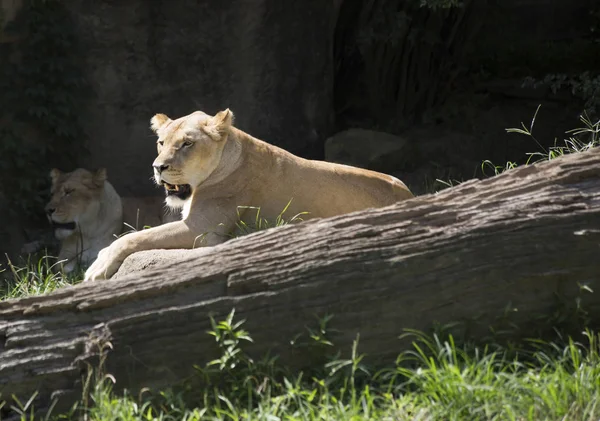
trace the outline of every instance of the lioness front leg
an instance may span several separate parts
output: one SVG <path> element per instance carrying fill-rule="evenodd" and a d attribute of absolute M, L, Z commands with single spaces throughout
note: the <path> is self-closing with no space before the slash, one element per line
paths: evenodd
<path fill-rule="evenodd" d="M 153 249 L 167 249 L 182 248 L 189 249 L 201 246 L 213 246 L 224 242 L 229 238 L 223 233 L 225 226 L 220 224 L 218 232 L 207 228 L 203 231 L 200 227 L 191 225 L 185 221 L 176 221 L 156 227 L 125 235 L 116 240 L 109 246 L 100 251 L 96 260 L 86 271 L 84 281 L 108 279 L 117 271 L 126 257 L 135 252 Z"/>

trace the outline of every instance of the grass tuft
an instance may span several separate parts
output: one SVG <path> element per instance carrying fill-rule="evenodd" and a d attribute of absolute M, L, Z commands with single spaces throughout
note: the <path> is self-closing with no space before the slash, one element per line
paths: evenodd
<path fill-rule="evenodd" d="M 304 219 L 302 217 L 309 214 L 309 212 L 301 212 L 287 219 L 284 215 L 291 204 L 293 199 L 290 200 L 283 209 L 276 217 L 273 221 L 271 221 L 261 216 L 261 207 L 253 206 L 237 206 L 237 217 L 235 233 L 232 237 L 238 237 L 259 231 L 265 230 L 270 228 L 282 226 L 296 222 L 300 222 Z M 254 221 L 250 222 L 246 222 L 246 218 L 243 217 L 250 212 L 255 211 Z"/>
<path fill-rule="evenodd" d="M 520 128 L 509 128 L 505 130 L 509 133 L 514 133 L 526 136 L 532 139 L 539 148 L 537 152 L 527 153 L 528 158 L 525 165 L 531 164 L 543 161 L 549 161 L 565 155 L 584 152 L 600 145 L 600 120 L 594 122 L 585 111 L 580 116 L 582 127 L 570 130 L 566 132 L 569 136 L 560 143 L 555 139 L 553 147 L 545 148 L 534 135 L 534 127 L 536 119 L 540 106 L 538 106 L 528 128 L 523 122 Z M 503 166 L 497 166 L 488 160 L 484 160 L 481 166 L 483 175 L 489 175 L 486 171 L 492 170 L 494 176 L 506 171 L 517 167 L 517 163 L 509 161 Z"/>
<path fill-rule="evenodd" d="M 496 344 L 481 347 L 470 344 L 459 345 L 452 335 L 430 334 L 408 330 L 404 336 L 412 339 L 412 348 L 402 353 L 390 367 L 377 371 L 367 366 L 369 356 L 359 353 L 359 337 L 354 341 L 348 359 L 334 357 L 310 373 L 291 374 L 277 365 L 277 359 L 254 360 L 245 353 L 242 345 L 252 340 L 249 332 L 242 328 L 244 321 L 234 321 L 233 310 L 224 320 L 216 321 L 211 317 L 211 334 L 222 356 L 196 369 L 203 385 L 154 393 L 145 389 L 137 397 L 127 393 L 119 395 L 113 391 L 114 377 L 100 373 L 95 376 L 96 382 L 89 390 L 89 399 L 84 399 L 70 414 L 56 415 L 50 419 L 119 420 L 453 420 L 597 420 L 600 416 L 600 334 L 587 330 L 584 343 L 570 339 L 554 342 L 532 341 L 529 346 L 518 351 L 508 350 Z M 15 409 L 23 420 L 33 420 L 31 399 L 24 404 L 16 404 Z"/>
<path fill-rule="evenodd" d="M 5 265 L 0 265 L 0 301 L 13 298 L 20 298 L 29 296 L 46 294 L 59 288 L 75 284 L 81 281 L 83 274 L 81 270 L 66 274 L 61 273 L 58 269 L 63 262 L 54 257 L 45 254 L 43 255 L 29 255 L 18 265 L 14 264 L 8 257 Z"/>
<path fill-rule="evenodd" d="M 220 357 L 190 368 L 195 373 L 188 381 L 176 388 L 155 392 L 144 389 L 137 397 L 127 392 L 119 394 L 114 391 L 115 378 L 103 370 L 104 357 L 100 358 L 101 364 L 86 380 L 82 398 L 69 413 L 51 414 L 45 419 L 118 420 L 346 420 L 573 420 L 590 421 L 600 419 L 600 333 L 585 329 L 581 342 L 565 336 L 553 341 L 533 339 L 521 344 L 505 346 L 490 338 L 486 346 L 459 342 L 450 334 L 407 331 L 401 338 L 411 338 L 412 346 L 386 367 L 370 366 L 368 356 L 360 352 L 360 335 L 355 338 L 347 358 L 342 358 L 330 335 L 330 314 L 319 320 L 318 326 L 296 336 L 291 345 L 319 356 L 310 370 L 294 373 L 280 364 L 276 356 L 250 357 L 244 346 L 253 341 L 250 333 L 243 328 L 244 320 L 236 321 L 233 309 L 222 321 L 210 316 L 211 328 L 207 334 L 214 338 Z M 31 256 L 19 266 L 10 262 L 0 270 L 0 300 L 47 293 L 81 280 L 81 272 L 66 276 L 53 270 L 60 262 L 49 256 Z M 586 114 L 580 116 L 584 127 L 568 132 L 570 136 L 561 143 L 545 150 L 532 133 L 539 106 L 530 125 L 507 131 L 531 137 L 541 150 L 528 155 L 527 164 L 587 150 L 600 145 L 600 121 L 593 123 Z M 287 219 L 284 215 L 290 206 L 291 200 L 273 222 L 262 218 L 259 207 L 238 206 L 237 236 L 302 220 L 303 212 Z M 38 419 L 34 416 L 35 394 L 30 397 L 12 397 L 10 405 L 0 399 L 0 417 L 7 411 L 24 421 Z M 485 160 L 481 169 L 493 170 L 494 175 L 518 166 L 511 162 L 499 167 Z M 254 210 L 254 218 L 241 218 Z M 458 183 L 453 180 L 445 184 L 449 186 Z"/>

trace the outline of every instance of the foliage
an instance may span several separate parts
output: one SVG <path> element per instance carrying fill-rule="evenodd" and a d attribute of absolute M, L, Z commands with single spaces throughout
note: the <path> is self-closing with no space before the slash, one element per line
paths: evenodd
<path fill-rule="evenodd" d="M 237 211 L 236 232 L 233 237 L 236 237 L 246 235 L 255 232 L 275 227 L 283 226 L 292 223 L 302 221 L 302 216 L 310 214 L 307 212 L 301 212 L 287 219 L 283 216 L 291 204 L 293 199 L 291 199 L 275 219 L 273 222 L 261 216 L 261 208 L 254 206 L 238 206 Z M 254 222 L 246 222 L 244 217 L 247 211 L 255 211 Z"/>
<path fill-rule="evenodd" d="M 144 388 L 137 397 L 125 391 L 122 395 L 114 390 L 115 377 L 103 373 L 103 363 L 86 381 L 82 398 L 69 413 L 52 415 L 49 419 L 126 420 L 308 420 L 392 420 L 560 420 L 564 419 L 597 420 L 600 416 L 600 334 L 585 329 L 582 341 L 560 336 L 553 342 L 531 339 L 519 344 L 502 344 L 494 337 L 486 339 L 487 344 L 461 343 L 452 335 L 442 332 L 427 334 L 408 330 L 400 339 L 412 342 L 412 348 L 399 354 L 396 361 L 378 370 L 369 364 L 368 355 L 361 354 L 357 335 L 346 358 L 335 348 L 330 314 L 318 320 L 318 324 L 293 338 L 290 344 L 304 352 L 319 351 L 324 358 L 311 358 L 315 367 L 296 373 L 281 365 L 275 356 L 252 357 L 245 347 L 254 341 L 249 332 L 243 328 L 244 320 L 236 321 L 234 308 L 222 321 L 209 314 L 211 328 L 207 333 L 214 338 L 218 357 L 195 367 L 195 374 L 183 385 L 155 393 Z M 37 261 L 32 257 L 22 269 L 10 264 L 7 273 L 13 278 L 0 288 L 0 299 L 43 293 L 71 283 L 79 277 L 71 278 L 52 273 L 52 259 L 44 256 Z M 534 136 L 534 126 L 539 107 L 530 124 L 507 130 L 531 138 L 542 150 L 529 154 L 528 163 L 552 159 L 564 154 L 582 152 L 600 143 L 600 121 L 594 123 L 586 114 L 580 116 L 584 127 L 571 131 L 564 143 L 545 150 Z M 283 218 L 290 202 L 273 222 L 260 217 L 260 208 L 249 207 L 240 209 L 257 211 L 253 224 L 243 223 L 241 216 L 239 230 L 246 233 L 292 222 L 301 217 L 302 213 L 288 219 Z M 35 395 L 29 398 L 16 396 L 9 410 L 24 420 L 34 420 Z M 553 326 L 561 326 L 560 316 L 548 321 Z M 494 170 L 498 173 L 517 164 L 510 163 Z M 0 398 L 0 413 L 8 408 Z"/>
<path fill-rule="evenodd" d="M 20 33 L 20 42 L 5 45 L 0 52 L 2 58 L 0 66 L 0 88 L 3 94 L 0 98 L 0 105 L 4 111 L 0 127 L 0 176 L 5 180 L 12 180 L 2 184 L 2 194 L 9 200 L 16 215 L 31 218 L 40 217 L 49 181 L 48 172 L 51 167 L 68 167 L 79 158 L 83 150 L 84 134 L 78 122 L 78 117 L 85 86 L 78 60 L 77 34 L 68 13 L 58 0 L 34 0 L 25 7 L 20 16 L 13 24 Z"/>
<path fill-rule="evenodd" d="M 0 264 L 0 301 L 5 299 L 26 297 L 26 296 L 46 294 L 56 289 L 74 284 L 82 279 L 82 272 L 76 272 L 66 275 L 56 270 L 62 262 L 53 257 L 44 254 L 43 256 L 29 255 L 25 261 L 15 264 L 9 260 L 4 268 Z"/>
<path fill-rule="evenodd" d="M 452 335 L 441 333 L 426 334 L 408 329 L 400 338 L 412 342 L 410 349 L 401 353 L 389 367 L 376 371 L 367 366 L 367 355 L 359 353 L 359 337 L 354 341 L 348 358 L 335 358 L 320 367 L 313 376 L 293 375 L 278 367 L 275 359 L 268 360 L 269 372 L 246 355 L 241 343 L 251 342 L 250 334 L 242 328 L 243 321 L 235 321 L 233 311 L 223 320 L 216 321 L 211 318 L 212 328 L 208 333 L 215 338 L 222 357 L 205 365 L 213 368 L 212 377 L 220 381 L 184 393 L 173 389 L 157 393 L 145 389 L 136 397 L 126 392 L 120 396 L 113 391 L 115 377 L 103 373 L 103 361 L 93 377 L 93 383 L 85 383 L 90 398 L 84 397 L 69 414 L 55 415 L 50 419 L 74 419 L 78 413 L 85 420 L 283 420 L 377 420 L 381 419 L 408 420 L 557 420 L 572 419 L 591 421 L 600 418 L 600 334 L 585 330 L 584 341 L 578 342 L 569 338 L 548 342 L 530 339 L 527 348 L 508 350 L 497 344 L 478 346 L 471 343 L 459 344 Z M 17 400 L 11 409 L 25 420 L 33 420 L 34 395 L 28 400 Z M 236 365 L 229 364 L 233 352 Z"/>
<path fill-rule="evenodd" d="M 505 129 L 509 133 L 513 133 L 526 136 L 534 142 L 538 149 L 536 152 L 531 152 L 526 154 L 527 158 L 524 165 L 529 165 L 538 162 L 551 160 L 567 154 L 584 152 L 595 147 L 600 146 L 600 120 L 592 120 L 588 113 L 584 112 L 580 115 L 581 127 L 569 130 L 565 133 L 569 136 L 560 143 L 555 139 L 553 146 L 547 148 L 534 136 L 534 128 L 536 119 L 540 109 L 539 105 L 528 127 L 522 122 L 521 127 Z M 498 165 L 489 160 L 483 160 L 480 167 L 482 175 L 486 177 L 498 175 L 508 170 L 517 168 L 519 164 L 515 161 L 508 161 L 502 165 Z M 453 187 L 463 182 L 455 179 L 441 180 L 443 179 L 435 179 L 434 183 L 429 183 L 426 190 L 436 193 L 446 188 Z M 438 188 L 441 184 L 442 188 Z"/>
<path fill-rule="evenodd" d="M 254 341 L 241 320 L 236 320 L 234 309 L 221 320 L 209 314 L 211 329 L 206 333 L 213 337 L 218 356 L 194 368 L 197 374 L 182 385 L 157 393 L 144 389 L 137 397 L 128 393 L 118 394 L 112 389 L 117 379 L 103 372 L 105 352 L 111 344 L 103 344 L 99 368 L 89 371 L 81 400 L 67 414 L 54 414 L 51 419 L 121 420 L 308 419 L 323 420 L 344 419 L 367 420 L 384 419 L 419 420 L 569 419 L 592 420 L 600 417 L 600 335 L 584 329 L 583 342 L 559 336 L 554 342 L 531 339 L 519 344 L 503 345 L 497 331 L 480 346 L 471 342 L 459 343 L 444 327 L 429 335 L 409 330 L 399 339 L 412 341 L 412 348 L 399 354 L 395 362 L 377 370 L 369 364 L 368 356 L 360 353 L 358 335 L 347 358 L 336 349 L 331 326 L 332 314 L 319 318 L 317 325 L 296 336 L 289 344 L 304 353 L 317 348 L 326 358 L 310 358 L 315 364 L 306 371 L 295 373 L 280 364 L 276 357 L 267 355 L 259 359 L 251 357 L 244 346 Z M 76 280 L 51 273 L 52 259 L 45 257 L 25 268 L 9 267 L 16 282 L 12 288 L 3 288 L 2 295 L 7 298 L 46 292 Z M 10 408 L 0 401 L 0 411 L 8 409 L 23 420 L 34 420 L 35 396 L 14 398 Z M 558 317 L 547 321 L 557 326 L 562 325 Z M 590 323 L 585 317 L 581 323 Z"/>
<path fill-rule="evenodd" d="M 83 278 L 84 270 L 82 265 L 78 264 L 75 271 L 67 275 L 57 270 L 65 261 L 58 261 L 56 257 L 50 256 L 47 249 L 41 254 L 30 254 L 15 264 L 9 260 L 4 268 L 0 263 L 0 300 L 48 293 L 56 289 L 79 282 Z M 285 214 L 291 204 L 291 199 L 273 221 L 260 216 L 261 207 L 245 206 L 238 206 L 237 232 L 231 236 L 236 237 L 271 228 L 283 226 L 295 222 L 302 221 L 302 217 L 309 212 L 301 212 L 286 219 Z M 242 217 L 243 213 L 239 210 L 248 210 L 256 212 L 253 223 L 245 222 Z M 129 224 L 124 224 L 130 229 L 125 233 L 121 234 L 116 237 L 138 231 L 135 227 Z M 149 229 L 149 225 L 142 228 Z M 322 330 L 326 326 L 321 326 Z"/>
<path fill-rule="evenodd" d="M 542 161 L 549 161 L 564 155 L 584 152 L 595 147 L 600 146 L 600 120 L 593 121 L 585 111 L 580 117 L 583 126 L 566 132 L 570 136 L 560 144 L 555 140 L 554 146 L 546 148 L 535 138 L 533 131 L 536 118 L 540 108 L 539 105 L 528 128 L 522 122 L 520 128 L 510 128 L 505 130 L 509 133 L 514 133 L 524 135 L 530 138 L 536 143 L 540 150 L 536 152 L 528 153 L 528 158 L 525 165 L 531 164 Z M 497 175 L 507 170 L 516 168 L 519 164 L 509 161 L 503 166 L 494 165 L 491 161 L 487 160 L 482 163 L 481 168 L 484 175 Z M 486 169 L 492 169 L 492 174 L 486 173 Z"/>
<path fill-rule="evenodd" d="M 233 309 L 224 320 L 217 323 L 211 314 L 209 317 L 211 322 L 212 330 L 207 333 L 215 338 L 218 347 L 222 350 L 222 354 L 221 358 L 212 361 L 207 364 L 208 367 L 218 365 L 218 371 L 233 370 L 241 363 L 252 364 L 253 360 L 241 352 L 241 341 L 247 341 L 252 342 L 252 340 L 246 331 L 239 328 L 245 323 L 245 319 L 233 324 L 233 318 L 235 314 L 235 309 Z"/>
<path fill-rule="evenodd" d="M 522 86 L 535 88 L 544 87 L 548 87 L 554 95 L 561 89 L 568 89 L 574 97 L 578 97 L 584 101 L 584 109 L 593 117 L 600 117 L 600 83 L 600 74 L 589 70 L 590 66 L 597 60 L 591 59 L 573 48 L 570 43 L 567 47 L 574 55 L 574 59 L 582 59 L 587 70 L 576 73 L 572 70 L 563 71 L 554 69 L 554 72 L 546 74 L 540 78 L 529 76 L 523 80 Z M 593 41 L 588 41 L 588 49 L 597 54 L 598 50 L 597 43 L 599 40 L 598 35 L 600 28 L 600 7 L 595 5 L 589 9 L 590 23 L 589 32 Z M 561 60 L 571 65 L 574 60 L 570 59 L 566 59 Z M 581 68 L 577 64 L 574 68 Z"/>
<path fill-rule="evenodd" d="M 569 89 L 572 95 L 580 98 L 585 102 L 584 106 L 588 113 L 596 117 L 600 111 L 600 74 L 594 74 L 587 71 L 577 75 L 559 74 L 548 74 L 540 80 L 530 77 L 526 78 L 523 82 L 523 87 L 531 87 L 538 88 L 542 86 L 548 86 L 555 95 L 560 89 Z"/>

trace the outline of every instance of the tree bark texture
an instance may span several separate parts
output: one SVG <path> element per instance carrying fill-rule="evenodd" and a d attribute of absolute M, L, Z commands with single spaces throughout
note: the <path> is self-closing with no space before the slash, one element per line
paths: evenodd
<path fill-rule="evenodd" d="M 13 393 L 25 401 L 37 389 L 36 407 L 44 409 L 59 396 L 59 409 L 80 398 L 81 380 L 100 343 L 109 340 L 113 347 L 107 358 L 106 370 L 117 378 L 117 386 L 136 390 L 142 387 L 159 388 L 190 375 L 193 364 L 203 364 L 218 355 L 213 338 L 205 333 L 210 329 L 209 311 L 222 318 L 234 307 L 237 319 L 247 318 L 246 326 L 254 340 L 247 352 L 257 357 L 269 350 L 280 355 L 281 362 L 296 368 L 310 366 L 309 354 L 290 345 L 290 340 L 318 322 L 315 318 L 333 313 L 331 327 L 339 331 L 333 340 L 337 348 L 346 351 L 360 332 L 360 349 L 372 363 L 390 361 L 410 343 L 398 339 L 404 328 L 427 330 L 435 323 L 478 320 L 469 329 L 469 334 L 482 337 L 489 325 L 504 317 L 507 304 L 519 310 L 510 314 L 511 320 L 525 331 L 542 317 L 552 314 L 563 301 L 575 300 L 582 293 L 581 284 L 599 290 L 600 196 L 600 148 L 591 151 L 517 169 L 483 181 L 473 180 L 437 194 L 423 196 L 388 207 L 297 224 L 248 235 L 211 249 L 152 251 L 133 254 L 113 280 L 78 285 L 43 296 L 0 302 L 0 391 L 4 400 Z M 586 293 L 583 297 L 591 316 L 600 314 L 598 294 Z"/>

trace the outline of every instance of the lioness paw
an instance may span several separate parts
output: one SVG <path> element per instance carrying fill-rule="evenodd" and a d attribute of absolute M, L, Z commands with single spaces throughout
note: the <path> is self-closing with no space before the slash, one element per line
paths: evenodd
<path fill-rule="evenodd" d="M 117 272 L 124 259 L 120 255 L 119 251 L 112 247 L 108 247 L 101 250 L 95 262 L 86 270 L 83 282 L 108 279 Z"/>

